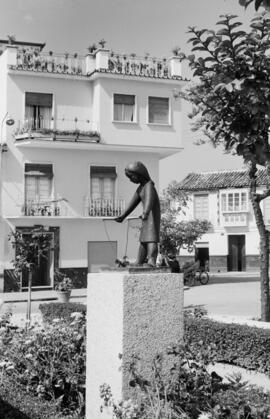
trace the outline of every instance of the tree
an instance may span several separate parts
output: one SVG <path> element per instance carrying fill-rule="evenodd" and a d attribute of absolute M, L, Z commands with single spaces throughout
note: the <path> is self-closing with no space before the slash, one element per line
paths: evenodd
<path fill-rule="evenodd" d="M 11 261 L 15 269 L 15 272 L 20 274 L 26 270 L 28 274 L 28 291 L 27 314 L 27 319 L 29 323 L 31 319 L 31 296 L 32 278 L 33 274 L 40 264 L 41 258 L 47 258 L 52 246 L 51 241 L 51 236 L 45 227 L 41 226 L 42 227 L 35 227 L 25 234 L 19 230 L 12 231 L 9 236 L 10 241 L 15 250 L 15 258 Z"/>
<path fill-rule="evenodd" d="M 202 131 L 214 146 L 221 144 L 227 152 L 236 153 L 243 157 L 248 166 L 250 181 L 250 197 L 260 238 L 261 308 L 261 320 L 270 322 L 269 275 L 269 235 L 264 222 L 260 202 L 270 195 L 270 147 L 268 143 L 268 132 L 270 125 L 270 58 L 269 51 L 270 19 L 265 13 L 252 19 L 248 33 L 240 29 L 241 25 L 234 15 L 223 15 L 217 25 L 221 28 L 216 31 L 204 29 L 199 30 L 194 27 L 188 28 L 191 35 L 189 41 L 192 45 L 192 51 L 201 56 L 190 55 L 186 57 L 197 81 L 183 93 L 183 97 L 193 104 L 193 110 L 190 116 L 193 121 L 193 129 Z M 266 168 L 269 181 L 264 192 L 259 194 L 256 185 L 256 176 L 259 164 Z"/>
<path fill-rule="evenodd" d="M 268 11 L 270 8 L 270 0 L 238 0 L 240 5 L 245 7 L 245 8 L 252 3 L 254 3 L 256 12 L 258 10 L 260 6 L 265 7 Z"/>
<path fill-rule="evenodd" d="M 162 214 L 161 221 L 160 242 L 161 250 L 166 253 L 174 253 L 174 254 L 182 248 L 188 249 L 191 253 L 194 247 L 194 242 L 207 232 L 211 226 L 210 222 L 206 220 L 201 220 L 197 219 L 188 221 L 179 221 L 179 216 L 181 212 L 183 212 L 188 203 L 188 197 L 186 193 L 179 188 L 179 184 L 175 181 L 173 181 L 168 186 L 164 192 L 162 201 L 166 203 L 166 208 Z"/>

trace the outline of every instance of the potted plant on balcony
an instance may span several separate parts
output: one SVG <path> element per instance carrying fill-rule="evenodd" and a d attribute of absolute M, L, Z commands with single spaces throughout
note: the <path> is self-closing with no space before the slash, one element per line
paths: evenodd
<path fill-rule="evenodd" d="M 69 302 L 72 289 L 72 281 L 68 276 L 56 269 L 55 272 L 55 277 L 56 283 L 55 288 L 56 292 L 57 290 L 58 300 L 63 303 L 67 303 Z"/>

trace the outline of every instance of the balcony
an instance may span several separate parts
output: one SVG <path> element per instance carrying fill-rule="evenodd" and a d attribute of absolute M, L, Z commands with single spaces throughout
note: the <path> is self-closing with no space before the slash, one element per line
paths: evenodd
<path fill-rule="evenodd" d="M 124 211 L 125 205 L 125 200 L 117 198 L 113 199 L 93 199 L 87 196 L 85 199 L 85 207 L 84 205 L 85 210 L 84 215 L 88 217 L 116 217 L 120 215 Z"/>
<path fill-rule="evenodd" d="M 232 227 L 247 226 L 247 218 L 248 220 L 247 214 L 248 216 L 247 212 L 229 212 L 227 213 L 223 213 L 223 223 L 224 227 Z"/>
<path fill-rule="evenodd" d="M 80 79 L 90 77 L 97 72 L 116 74 L 126 76 L 134 76 L 146 78 L 157 78 L 178 80 L 182 80 L 181 73 L 181 58 L 179 55 L 162 59 L 151 56 L 147 54 L 143 57 L 138 56 L 135 54 L 118 54 L 103 48 L 96 49 L 84 57 L 77 54 L 55 54 L 51 51 L 45 52 L 31 46 L 23 48 L 11 45 L 12 49 L 7 46 L 3 54 L 8 53 L 7 64 L 10 71 L 33 73 L 37 75 L 51 75 L 55 77 L 71 77 L 75 79 Z"/>
<path fill-rule="evenodd" d="M 20 121 L 17 129 L 14 134 L 16 143 L 31 139 L 33 141 L 38 140 L 74 142 L 93 142 L 98 143 L 100 140 L 100 135 L 97 128 L 97 124 L 92 122 L 89 120 L 80 120 L 77 118 L 71 119 L 63 118 L 55 120 L 54 118 L 47 119 L 41 117 L 37 118 L 30 118 Z"/>
<path fill-rule="evenodd" d="M 152 57 L 144 56 L 146 57 L 138 57 L 134 54 L 128 55 L 116 55 L 112 53 L 111 54 L 108 60 L 108 67 L 105 72 L 127 75 L 156 78 L 172 78 L 170 66 L 168 60 L 164 58 L 163 60 Z"/>
<path fill-rule="evenodd" d="M 67 53 L 65 54 L 53 54 L 51 51 L 47 53 L 34 49 L 29 48 L 29 49 L 23 48 L 25 49 L 17 49 L 17 61 L 15 65 L 12 65 L 8 68 L 24 71 L 50 73 L 81 76 L 86 75 L 85 62 L 85 58 L 81 57 L 76 54 L 71 55 Z"/>
<path fill-rule="evenodd" d="M 57 217 L 70 216 L 71 214 L 66 200 L 58 195 L 53 197 L 49 200 L 42 200 L 38 199 L 32 200 L 27 200 L 22 208 L 22 215 L 32 217 Z"/>

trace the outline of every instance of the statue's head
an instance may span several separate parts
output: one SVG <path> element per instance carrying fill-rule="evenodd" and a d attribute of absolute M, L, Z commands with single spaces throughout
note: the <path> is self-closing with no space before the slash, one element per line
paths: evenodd
<path fill-rule="evenodd" d="M 139 162 L 133 162 L 135 163 L 131 163 L 126 167 L 125 172 L 126 176 L 134 183 L 139 183 L 150 180 L 150 176 L 147 169 L 143 163 Z"/>

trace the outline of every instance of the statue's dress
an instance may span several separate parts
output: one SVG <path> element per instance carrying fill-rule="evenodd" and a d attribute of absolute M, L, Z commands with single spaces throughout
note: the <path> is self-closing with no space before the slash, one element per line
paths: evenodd
<path fill-rule="evenodd" d="M 154 242 L 159 243 L 160 225 L 160 203 L 158 195 L 152 180 L 150 180 L 146 183 L 138 187 L 136 192 L 141 200 L 143 207 L 143 213 L 148 215 L 147 219 L 142 221 L 142 225 L 139 239 L 141 243 Z"/>

